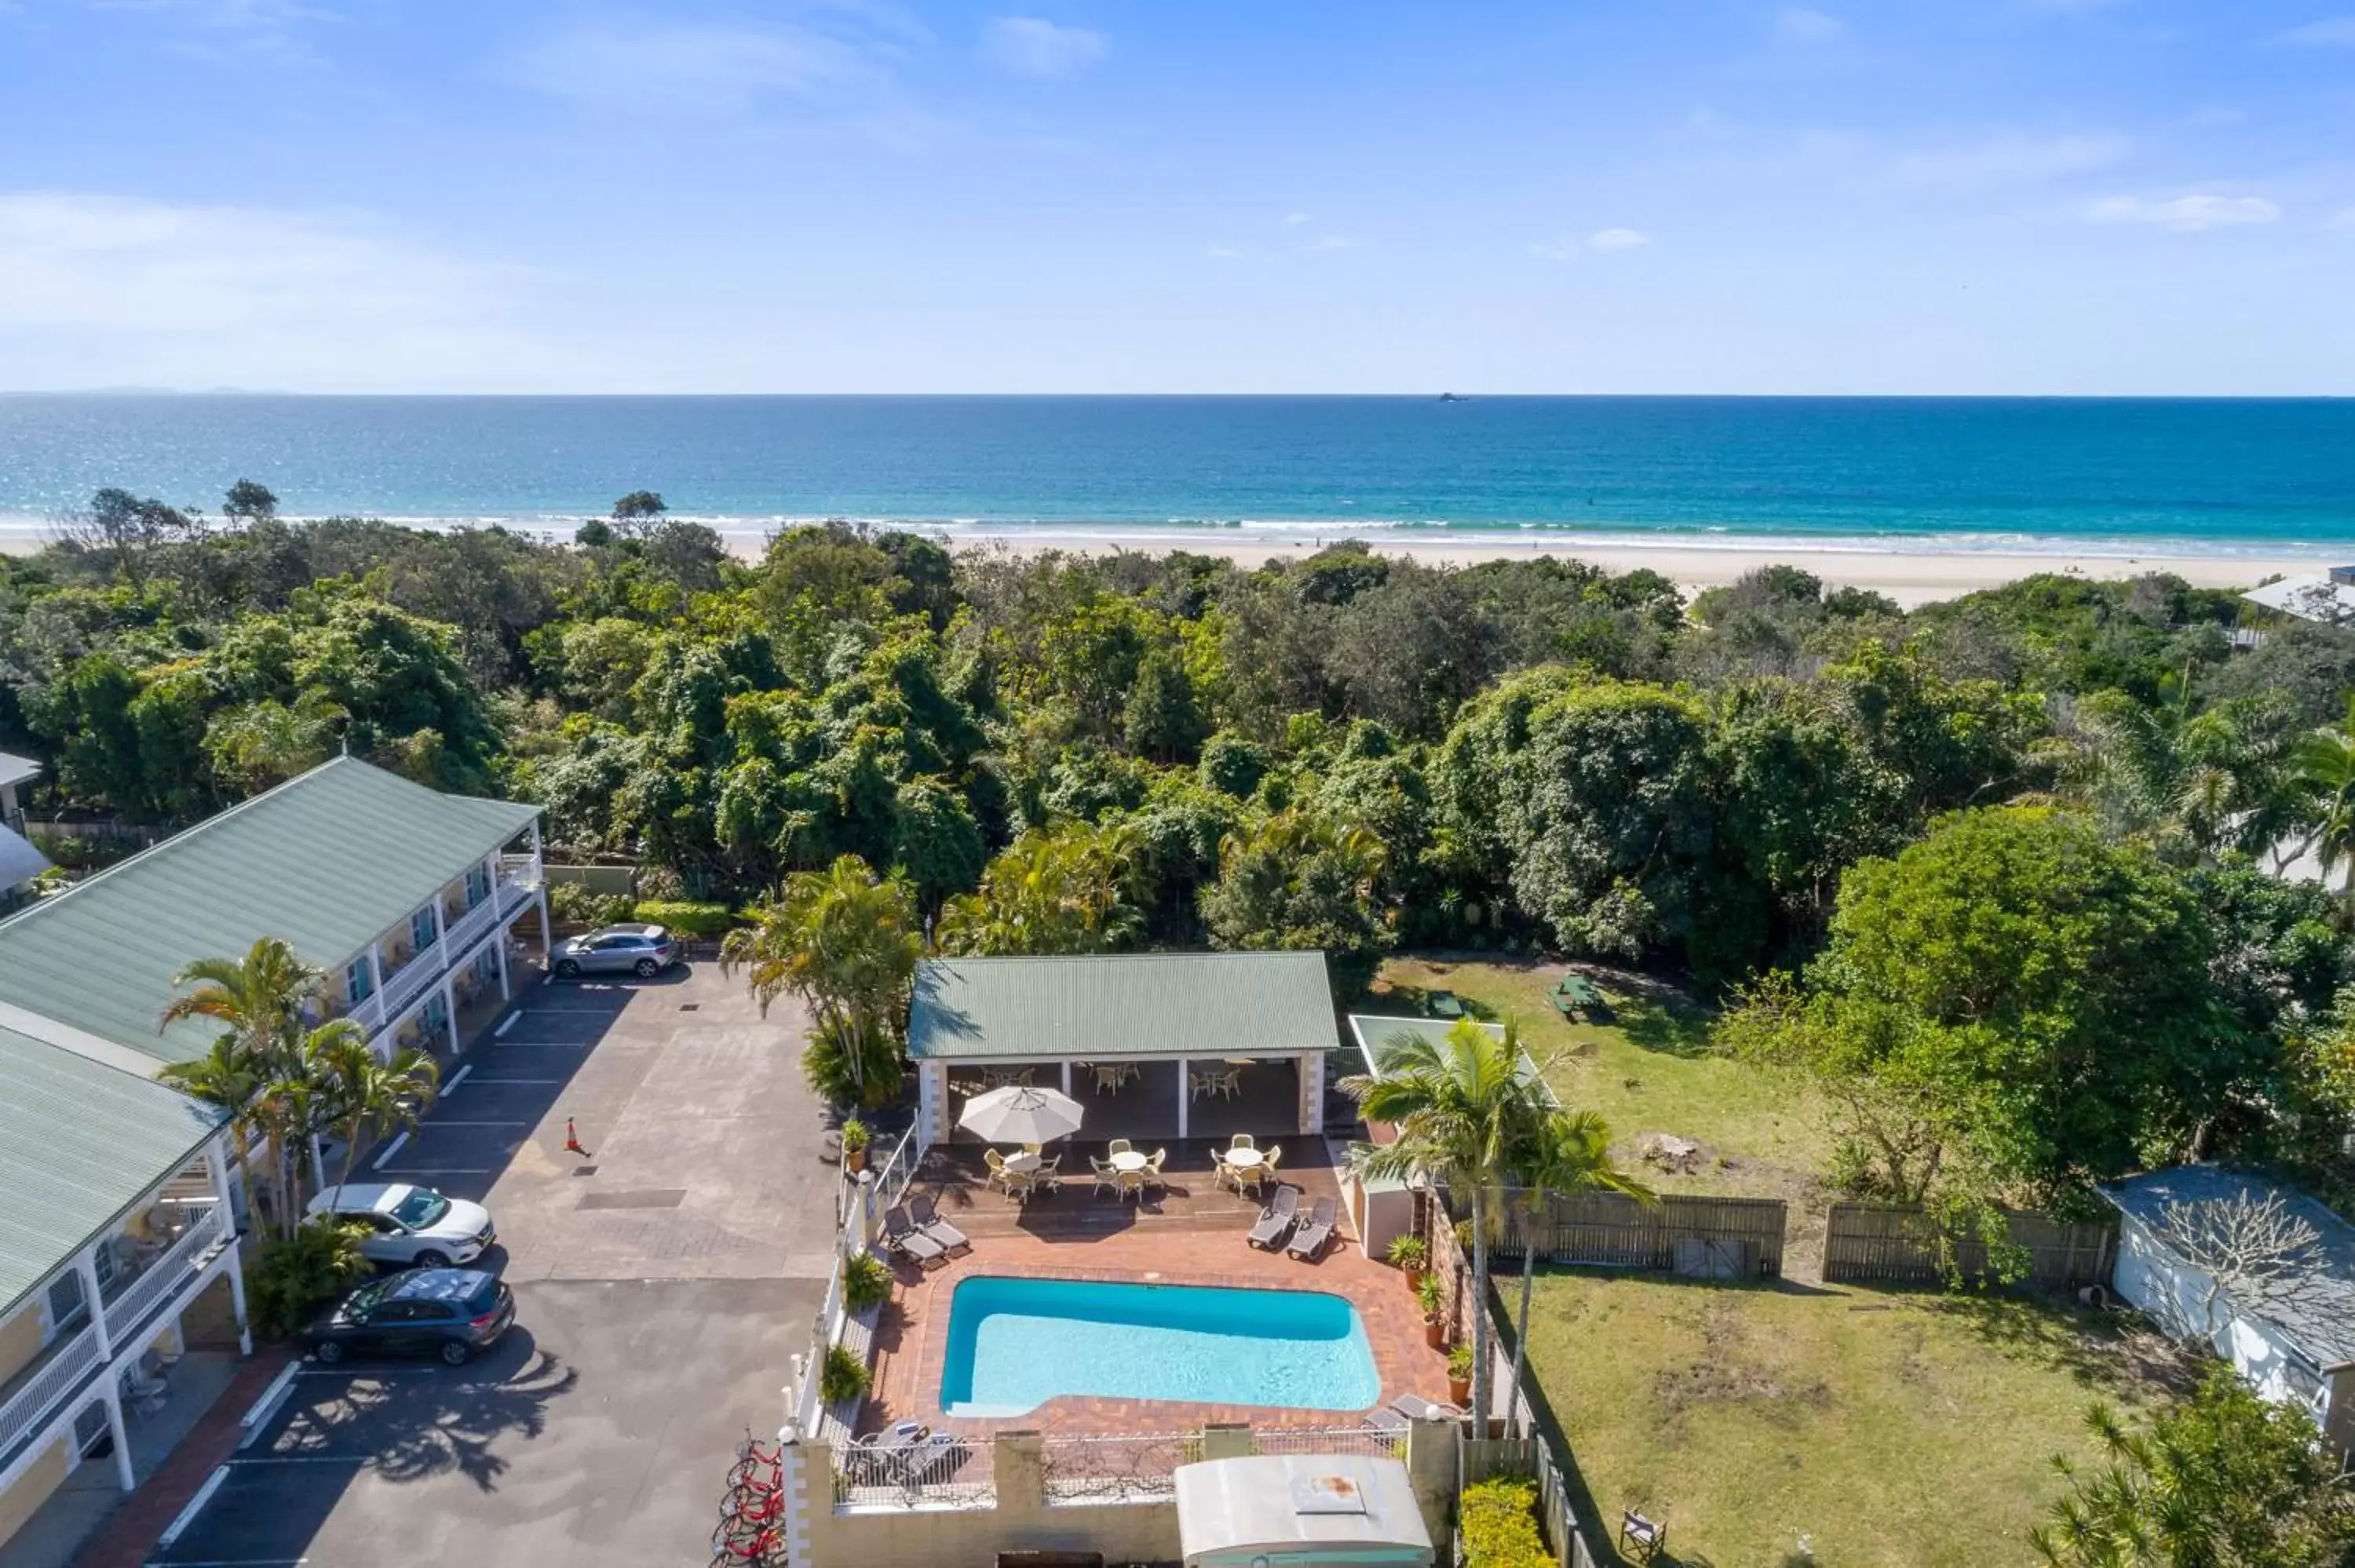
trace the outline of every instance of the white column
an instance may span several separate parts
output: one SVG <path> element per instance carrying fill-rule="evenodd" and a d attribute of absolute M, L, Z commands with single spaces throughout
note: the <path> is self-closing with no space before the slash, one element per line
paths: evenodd
<path fill-rule="evenodd" d="M 250 1356 L 252 1352 L 252 1343 L 242 1276 L 241 1253 L 241 1239 L 231 1237 L 224 1271 L 230 1283 L 234 1314 L 239 1331 L 240 1352 Z"/>
<path fill-rule="evenodd" d="M 309 1136 L 309 1152 L 314 1173 L 314 1190 L 325 1191 L 326 1185 L 321 1139 L 315 1131 Z"/>
<path fill-rule="evenodd" d="M 136 1483 L 129 1449 L 126 1428 L 122 1411 L 120 1380 L 110 1371 L 103 1380 L 103 1389 L 120 1487 L 125 1493 L 133 1490 Z"/>
<path fill-rule="evenodd" d="M 236 1197 L 229 1176 L 229 1162 L 223 1149 L 222 1135 L 217 1136 L 205 1146 L 204 1157 L 210 1181 L 220 1208 L 224 1236 L 234 1236 L 238 1228 Z"/>
<path fill-rule="evenodd" d="M 1181 1057 L 1177 1063 L 1177 1076 L 1178 1116 L 1178 1139 L 1182 1142 L 1188 1139 L 1191 1091 L 1188 1061 Z"/>
<path fill-rule="evenodd" d="M 1073 1086 L 1073 1072 L 1072 1064 L 1069 1059 L 1061 1062 L 1061 1092 L 1068 1097 L 1071 1096 Z"/>
<path fill-rule="evenodd" d="M 371 980 L 371 997 L 378 999 L 380 1013 L 382 1009 L 381 996 L 384 985 L 379 938 L 371 941 L 368 950 L 368 959 Z"/>
<path fill-rule="evenodd" d="M 506 954 L 506 944 L 511 933 L 506 925 L 503 922 L 498 927 L 493 946 L 496 953 L 498 981 L 503 1002 L 512 1000 L 507 960 Z"/>
<path fill-rule="evenodd" d="M 1325 1052 L 1314 1052 L 1302 1054 L 1297 1059 L 1297 1082 L 1299 1096 L 1299 1131 L 1305 1135 L 1321 1134 L 1324 1129 L 1325 1085 L 1324 1081 Z"/>
<path fill-rule="evenodd" d="M 75 1266 L 80 1277 L 101 1361 L 111 1361 L 113 1351 L 112 1341 L 105 1320 L 99 1279 L 95 1269 L 93 1247 L 86 1247 L 76 1256 Z M 102 1240 L 93 1245 L 107 1245 L 110 1242 Z"/>
<path fill-rule="evenodd" d="M 542 938 L 544 969 L 552 966 L 552 940 L 549 911 L 544 880 L 535 893 L 540 931 Z"/>
<path fill-rule="evenodd" d="M 453 1057 L 459 1053 L 460 1044 L 456 1016 L 457 1005 L 455 998 L 453 976 L 445 969 L 441 983 L 445 1013 L 445 1032 L 450 1052 Z"/>

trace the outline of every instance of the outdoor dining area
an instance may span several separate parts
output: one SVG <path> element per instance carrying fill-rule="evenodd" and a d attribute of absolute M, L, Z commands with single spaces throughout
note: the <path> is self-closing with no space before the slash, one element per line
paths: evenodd
<path fill-rule="evenodd" d="M 1014 1080 L 977 1094 L 963 1103 L 958 1128 L 992 1145 L 1013 1145 L 1009 1151 L 988 1146 L 982 1153 L 986 1185 L 1019 1203 L 1082 1180 L 1079 1167 L 1065 1169 L 1066 1151 L 1049 1153 L 1045 1146 L 1078 1134 L 1089 1118 L 1090 1107 L 1059 1090 Z M 1086 1153 L 1085 1179 L 1092 1194 L 1138 1202 L 1156 1190 L 1167 1191 L 1167 1146 L 1147 1150 L 1130 1138 L 1114 1136 L 1105 1141 L 1103 1154 Z M 1235 1133 L 1210 1153 L 1215 1187 L 1254 1198 L 1279 1182 L 1282 1145 L 1261 1147 L 1253 1133 Z"/>

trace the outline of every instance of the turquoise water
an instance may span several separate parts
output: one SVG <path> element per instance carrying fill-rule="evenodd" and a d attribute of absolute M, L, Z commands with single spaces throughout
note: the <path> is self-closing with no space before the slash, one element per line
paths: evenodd
<path fill-rule="evenodd" d="M 357 514 L 419 520 L 492 519 L 540 527 L 602 513 L 621 493 L 652 487 L 681 512 L 750 536 L 787 519 L 836 515 L 946 526 L 955 533 L 1114 536 L 1161 548 L 1218 529 L 1287 537 L 1425 530 L 1550 534 L 1611 543 L 1871 545 L 1901 538 L 1915 548 L 2132 551 L 2161 544 L 2199 554 L 2344 553 L 2355 535 L 2355 400 L 1517 397 L 1444 403 L 1423 397 L 346 397 L 0 395 L 0 526 L 29 533 L 104 484 L 208 506 L 240 475 L 265 482 L 293 515 Z"/>
<path fill-rule="evenodd" d="M 1017 1416 L 1060 1394 L 1339 1411 L 1365 1410 L 1380 1399 L 1379 1378 L 1362 1322 L 1348 1300 L 1325 1293 L 983 1277 L 963 1280 L 954 1292 L 940 1398 L 943 1414 L 958 1416 Z"/>

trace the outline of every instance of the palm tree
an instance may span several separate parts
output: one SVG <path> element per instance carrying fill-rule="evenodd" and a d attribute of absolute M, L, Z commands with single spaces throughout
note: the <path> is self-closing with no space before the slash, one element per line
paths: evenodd
<path fill-rule="evenodd" d="M 388 1063 L 370 1049 L 362 1032 L 346 1020 L 337 1020 L 312 1032 L 304 1044 L 304 1055 L 312 1064 L 346 1147 L 338 1184 L 348 1184 L 364 1128 L 415 1129 L 421 1109 L 439 1086 L 439 1066 L 429 1054 L 407 1047 Z"/>
<path fill-rule="evenodd" d="M 1420 1173 L 1441 1182 L 1470 1208 L 1475 1295 L 1473 1410 L 1476 1431 L 1486 1433 L 1489 1404 L 1490 1324 L 1487 1308 L 1491 1234 L 1514 1160 L 1547 1110 L 1537 1077 L 1518 1071 L 1522 1054 L 1517 1030 L 1508 1023 L 1498 1039 L 1474 1019 L 1460 1020 L 1440 1041 L 1402 1031 L 1376 1047 L 1376 1075 L 1345 1078 L 1340 1086 L 1357 1099 L 1366 1120 L 1391 1125 L 1398 1134 L 1390 1145 L 1360 1145 L 1352 1151 L 1352 1164 L 1366 1177 L 1401 1179 Z"/>
<path fill-rule="evenodd" d="M 165 1065 L 158 1076 L 197 1100 L 228 1112 L 231 1160 L 250 1211 L 256 1197 L 247 1154 L 255 1130 L 254 1106 L 261 1081 L 234 1034 L 218 1039 L 206 1056 Z"/>
<path fill-rule="evenodd" d="M 214 1020 L 228 1026 L 208 1056 L 164 1070 L 193 1093 L 231 1112 L 242 1171 L 245 1149 L 258 1129 L 268 1148 L 282 1230 L 291 1233 L 300 1209 L 287 1157 L 291 1141 L 311 1130 L 314 1099 L 302 1051 L 305 1009 L 323 990 L 325 971 L 300 959 L 282 938 L 265 938 L 256 940 L 243 959 L 211 958 L 193 961 L 173 976 L 174 987 L 182 991 L 160 1015 L 159 1031 L 190 1017 Z"/>
<path fill-rule="evenodd" d="M 2302 738 L 2292 754 L 2293 778 L 2308 802 L 2314 829 L 2307 842 L 2319 856 L 2325 885 L 2339 866 L 2355 861 L 2355 695 L 2350 695 L 2349 718 L 2340 726 L 2321 727 Z M 2351 868 L 2344 895 L 2347 916 L 2355 924 L 2355 868 Z"/>
<path fill-rule="evenodd" d="M 1657 1200 L 1649 1188 L 1617 1170 L 1610 1160 L 1610 1128 L 1600 1114 L 1591 1110 L 1573 1112 L 1557 1110 L 1540 1118 L 1514 1153 L 1511 1173 L 1523 1184 L 1524 1242 L 1518 1330 L 1507 1396 L 1508 1419 L 1524 1375 L 1529 1334 L 1540 1214 L 1549 1213 L 1553 1195 L 1582 1191 L 1612 1192 L 1654 1204 Z"/>
<path fill-rule="evenodd" d="M 989 863 L 977 891 L 947 900 L 934 934 L 943 951 L 994 956 L 1093 953 L 1115 950 L 1143 927 L 1144 915 L 1128 902 L 1139 845 L 1134 830 L 1123 825 L 1101 828 L 1077 822 L 1027 832 Z"/>
<path fill-rule="evenodd" d="M 791 992 L 811 1004 L 818 1037 L 852 1048 L 835 1051 L 828 1059 L 842 1064 L 840 1081 L 820 1086 L 829 1092 L 846 1088 L 861 1099 L 896 1081 L 899 1033 L 921 942 L 914 895 L 902 877 L 878 878 L 862 858 L 845 854 L 824 872 L 794 873 L 787 878 L 777 899 L 753 911 L 754 925 L 729 931 L 719 950 L 722 974 L 746 969 L 749 987 L 763 1015 L 779 995 Z"/>

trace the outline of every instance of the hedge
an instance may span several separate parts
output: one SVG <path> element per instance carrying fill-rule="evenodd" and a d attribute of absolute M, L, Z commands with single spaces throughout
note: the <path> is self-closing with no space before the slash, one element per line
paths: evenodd
<path fill-rule="evenodd" d="M 719 937 L 741 922 L 730 906 L 723 903 L 659 900 L 640 900 L 635 905 L 634 917 L 639 921 L 662 925 L 675 934 L 693 938 Z"/>
<path fill-rule="evenodd" d="M 1534 1513 L 1537 1491 L 1534 1482 L 1499 1478 L 1464 1489 L 1459 1506 L 1459 1530 L 1467 1568 L 1555 1568 L 1557 1559 L 1544 1547 Z"/>

